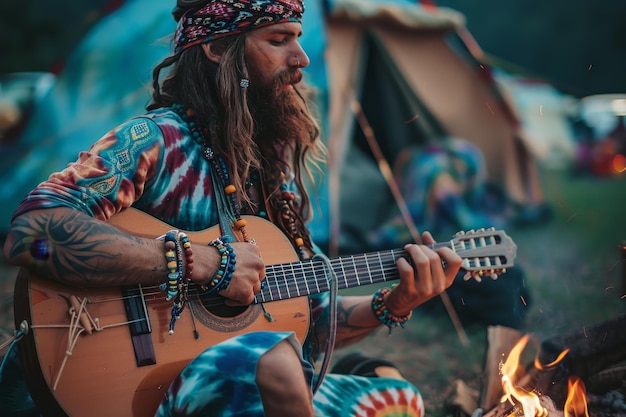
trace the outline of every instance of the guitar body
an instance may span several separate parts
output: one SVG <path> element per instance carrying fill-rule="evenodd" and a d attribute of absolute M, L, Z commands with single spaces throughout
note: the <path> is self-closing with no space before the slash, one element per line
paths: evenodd
<path fill-rule="evenodd" d="M 190 299 L 175 327 L 175 334 L 169 335 L 171 302 L 165 301 L 165 294 L 154 288 L 142 288 L 151 331 L 141 343 L 133 342 L 121 288 L 74 289 L 20 270 L 15 289 L 15 318 L 17 327 L 24 321 L 30 324 L 30 331 L 19 344 L 21 358 L 30 392 L 45 416 L 96 417 L 124 416 L 141 417 L 152 416 L 171 382 L 192 359 L 209 347 L 237 335 L 259 330 L 294 331 L 302 343 L 309 329 L 309 306 L 307 297 L 298 297 L 242 308 L 221 307 L 215 310 L 190 292 Z M 246 228 L 261 250 L 266 265 L 297 261 L 297 256 L 289 241 L 274 225 L 259 218 L 250 217 Z M 125 210 L 110 221 L 117 227 L 134 234 L 155 237 L 173 228 L 136 210 Z M 96 321 L 99 329 L 80 334 L 72 341 L 69 328 L 71 303 L 87 299 L 84 318 L 87 314 Z M 220 236 L 217 227 L 198 232 L 186 232 L 194 244 L 205 243 Z M 273 321 L 267 320 L 262 307 L 272 316 Z M 156 363 L 146 363 L 145 357 L 153 357 Z"/>

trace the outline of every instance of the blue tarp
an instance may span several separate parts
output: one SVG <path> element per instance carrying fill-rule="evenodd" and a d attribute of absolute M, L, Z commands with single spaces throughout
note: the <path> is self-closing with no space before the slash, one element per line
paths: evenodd
<path fill-rule="evenodd" d="M 28 123 L 17 139 L 0 147 L 0 160 L 2 164 L 0 175 L 0 197 L 4 203 L 0 207 L 0 232 L 8 229 L 12 213 L 25 194 L 54 171 L 62 169 L 83 150 L 109 130 L 130 117 L 143 113 L 150 97 L 151 69 L 171 52 L 171 37 L 176 25 L 171 13 L 173 3 L 148 0 L 129 0 L 121 7 L 103 18 L 93 27 L 68 58 L 64 68 L 47 95 L 35 104 Z M 326 100 L 326 73 L 323 60 L 325 42 L 322 3 L 308 1 L 304 18 L 302 43 L 312 62 L 305 75 L 307 81 L 319 89 L 322 110 Z"/>
<path fill-rule="evenodd" d="M 0 207 L 0 233 L 5 233 L 10 224 L 11 215 L 26 193 L 53 172 L 63 169 L 67 163 L 76 159 L 78 152 L 85 149 L 109 130 L 132 116 L 143 113 L 150 98 L 151 71 L 154 66 L 171 53 L 171 36 L 176 24 L 171 14 L 174 2 L 146 0 L 126 0 L 123 5 L 96 23 L 69 57 L 49 93 L 35 103 L 27 125 L 15 141 L 0 145 L 0 197 L 4 203 Z M 353 14 L 356 4 L 360 14 L 369 15 L 381 6 L 398 5 L 408 11 L 419 7 L 419 0 L 315 0 L 306 2 L 301 42 L 312 63 L 305 70 L 305 81 L 318 90 L 316 107 L 320 110 L 322 127 L 327 138 L 328 84 L 324 57 L 327 41 L 325 30 L 325 13 L 338 7 L 349 8 Z M 311 228 L 314 240 L 328 243 L 330 234 L 328 177 L 317 184 L 319 202 Z"/>

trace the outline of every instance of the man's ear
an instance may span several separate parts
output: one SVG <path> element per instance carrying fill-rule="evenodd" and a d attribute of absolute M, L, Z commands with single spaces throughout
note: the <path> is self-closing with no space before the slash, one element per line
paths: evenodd
<path fill-rule="evenodd" d="M 215 51 L 216 47 L 210 41 L 209 43 L 205 43 L 201 44 L 202 47 L 205 54 L 207 58 L 213 62 L 218 64 L 220 63 L 222 54 Z"/>

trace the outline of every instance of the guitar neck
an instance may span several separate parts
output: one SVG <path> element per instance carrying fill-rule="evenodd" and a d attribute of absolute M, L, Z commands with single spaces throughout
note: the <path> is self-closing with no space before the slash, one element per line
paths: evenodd
<path fill-rule="evenodd" d="M 331 259 L 316 257 L 310 260 L 266 265 L 266 276 L 264 288 L 255 298 L 255 303 L 274 301 L 327 292 L 331 287 L 332 280 L 336 278 L 338 288 L 343 289 L 399 279 L 396 263 L 400 257 L 408 257 L 403 249 L 390 250 L 345 256 Z M 456 233 L 451 240 L 433 244 L 431 248 L 449 247 L 462 258 L 461 268 L 475 278 L 485 273 L 494 277 L 512 265 L 516 254 L 516 245 L 505 232 L 490 228 Z M 128 209 L 110 219 L 110 223 L 124 231 L 141 236 L 149 229 L 153 234 L 156 230 L 165 231 L 174 228 L 137 210 Z M 289 249 L 293 250 L 289 242 L 275 225 L 254 217 L 248 217 L 248 226 L 256 230 L 256 235 L 262 238 L 261 243 L 267 240 L 267 249 L 274 249 L 277 245 L 269 241 L 282 242 L 278 247 L 283 252 L 282 244 L 289 245 Z M 209 241 L 220 235 L 219 227 L 215 226 L 206 230 L 188 233 L 194 241 Z M 279 259 L 294 259 L 284 256 Z"/>
<path fill-rule="evenodd" d="M 400 279 L 396 264 L 399 258 L 408 256 L 402 248 L 384 251 L 345 256 L 329 259 L 327 263 L 323 258 L 315 258 L 305 261 L 266 266 L 266 283 L 264 288 L 255 298 L 255 303 L 266 302 L 326 292 L 330 290 L 332 279 L 336 279 L 338 290 Z M 430 248 L 451 247 L 450 241 L 430 245 Z"/>

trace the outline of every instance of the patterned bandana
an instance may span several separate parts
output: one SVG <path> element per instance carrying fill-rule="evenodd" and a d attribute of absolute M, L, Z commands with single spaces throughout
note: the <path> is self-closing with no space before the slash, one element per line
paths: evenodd
<path fill-rule="evenodd" d="M 274 24 L 289 22 L 296 22 L 301 23 L 304 5 L 302 0 L 213 0 L 199 8 L 193 8 L 186 11 L 179 20 L 175 36 L 175 52 L 177 53 L 193 45 L 207 42 L 227 36 L 243 33 L 253 29 Z"/>

